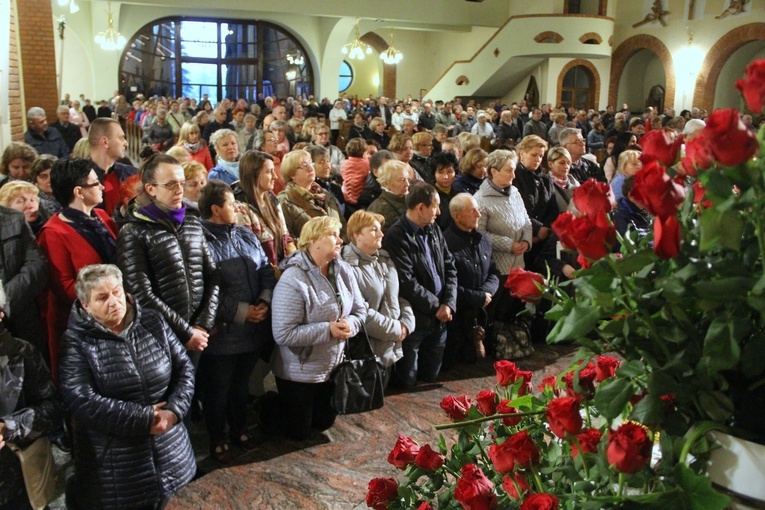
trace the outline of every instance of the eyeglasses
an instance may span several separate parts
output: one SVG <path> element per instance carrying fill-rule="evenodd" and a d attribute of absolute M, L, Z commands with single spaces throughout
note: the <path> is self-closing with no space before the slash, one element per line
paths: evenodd
<path fill-rule="evenodd" d="M 306 170 L 315 166 L 313 162 L 308 163 L 306 162 L 302 162 L 298 167 Z"/>
<path fill-rule="evenodd" d="M 87 183 L 79 186 L 79 187 L 84 188 L 92 188 L 102 186 L 101 182 L 99 181 L 97 181 L 93 183 Z"/>
<path fill-rule="evenodd" d="M 266 141 L 274 142 L 278 142 L 278 138 L 274 137 L 270 138 L 269 137 Z"/>
<path fill-rule="evenodd" d="M 150 183 L 153 185 L 162 187 L 170 191 L 175 191 L 173 190 L 182 189 L 186 185 L 186 181 L 172 181 L 164 183 Z"/>

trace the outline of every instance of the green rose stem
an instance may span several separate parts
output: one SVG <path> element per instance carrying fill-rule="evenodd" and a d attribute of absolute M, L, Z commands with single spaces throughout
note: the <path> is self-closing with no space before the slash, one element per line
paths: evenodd
<path fill-rule="evenodd" d="M 538 471 L 534 470 L 533 469 L 532 473 L 534 481 L 535 484 L 539 493 L 541 493 L 545 492 L 540 475 L 539 475 Z"/>
<path fill-rule="evenodd" d="M 488 466 L 492 465 L 492 463 L 485 450 L 482 441 L 479 439 L 477 439 L 476 442 L 480 450 L 481 454 L 481 456 L 486 465 Z"/>
<path fill-rule="evenodd" d="M 589 472 L 585 456 L 585 452 L 582 448 L 577 436 L 567 434 L 572 442 L 575 444 L 579 452 L 579 455 L 582 461 L 582 464 L 586 480 L 589 479 Z"/>
<path fill-rule="evenodd" d="M 698 424 L 694 429 L 683 446 L 678 460 L 681 463 L 685 463 L 688 455 L 691 449 L 698 439 L 710 432 L 716 430 L 722 431 L 727 433 L 730 429 L 725 425 L 715 422 L 705 421 Z"/>
<path fill-rule="evenodd" d="M 624 485 L 625 481 L 625 473 L 621 472 L 619 473 L 618 482 L 618 492 L 617 496 L 621 497 L 623 494 Z"/>
<path fill-rule="evenodd" d="M 442 430 L 455 428 L 459 428 L 470 425 L 477 424 L 488 421 L 504 418 L 531 416 L 544 414 L 546 410 L 542 410 L 538 411 L 533 411 L 504 414 L 496 414 L 489 416 L 484 416 L 470 420 L 467 420 L 456 423 L 438 424 L 433 427 L 437 430 Z"/>
<path fill-rule="evenodd" d="M 592 428 L 591 416 L 590 411 L 590 407 L 587 400 L 586 402 L 585 400 L 585 406 L 584 404 L 586 420 L 588 428 Z"/>

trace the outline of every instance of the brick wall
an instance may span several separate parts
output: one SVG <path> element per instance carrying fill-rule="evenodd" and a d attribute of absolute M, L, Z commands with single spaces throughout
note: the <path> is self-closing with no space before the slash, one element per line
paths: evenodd
<path fill-rule="evenodd" d="M 56 120 L 56 108 L 58 103 L 52 6 L 50 0 L 24 0 L 17 4 L 17 16 L 19 48 L 22 80 L 23 84 L 23 112 L 34 106 L 42 107 L 46 111 L 49 123 Z"/>
<path fill-rule="evenodd" d="M 16 1 L 12 0 L 10 12 L 10 28 L 9 35 L 10 39 L 9 48 L 9 108 L 11 135 L 13 141 L 23 141 L 24 124 L 23 123 L 21 86 L 18 49 L 18 35 L 16 19 Z"/>

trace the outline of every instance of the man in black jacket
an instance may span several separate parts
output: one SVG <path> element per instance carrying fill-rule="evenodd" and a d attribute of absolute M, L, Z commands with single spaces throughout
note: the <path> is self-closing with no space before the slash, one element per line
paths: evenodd
<path fill-rule="evenodd" d="M 396 266 L 400 282 L 400 295 L 410 301 L 414 311 L 416 324 L 415 330 L 402 342 L 404 356 L 396 365 L 393 381 L 405 388 L 412 388 L 418 379 L 433 383 L 440 372 L 446 340 L 446 323 L 450 321 L 456 308 L 457 274 L 455 265 L 439 227 L 434 223 L 439 213 L 440 198 L 436 190 L 431 184 L 419 182 L 411 187 L 406 198 L 407 212 L 389 230 L 384 239 L 384 248 L 388 251 Z"/>
<path fill-rule="evenodd" d="M 459 193 L 450 200 L 449 208 L 453 221 L 444 234 L 447 245 L 454 258 L 458 276 L 457 311 L 454 315 L 454 319 L 448 326 L 448 334 L 442 369 L 449 370 L 458 360 L 471 361 L 486 355 L 486 348 L 476 326 L 480 326 L 486 330 L 491 320 L 488 314 L 490 304 L 499 287 L 499 274 L 492 259 L 492 248 L 490 238 L 476 229 L 481 214 L 475 199 L 469 193 Z"/>
<path fill-rule="evenodd" d="M 50 125 L 50 127 L 58 130 L 67 146 L 70 154 L 72 152 L 77 141 L 82 138 L 82 134 L 80 128 L 70 122 L 70 116 L 69 107 L 64 105 L 60 105 L 57 110 L 58 120 Z"/>
<path fill-rule="evenodd" d="M 605 174 L 598 164 L 581 157 L 586 153 L 585 139 L 580 129 L 572 128 L 566 128 L 561 131 L 559 136 L 560 146 L 567 149 L 570 154 L 572 163 L 570 171 L 573 176 L 582 184 L 591 178 L 595 178 L 598 182 L 607 182 Z"/>

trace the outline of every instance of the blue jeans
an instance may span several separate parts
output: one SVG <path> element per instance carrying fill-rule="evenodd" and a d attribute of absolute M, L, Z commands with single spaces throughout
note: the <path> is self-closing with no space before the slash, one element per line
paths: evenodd
<path fill-rule="evenodd" d="M 417 328 L 402 342 L 403 356 L 396 364 L 394 377 L 399 384 L 405 387 L 413 387 L 418 379 L 427 382 L 434 382 L 439 374 L 443 358 L 447 335 L 446 327 L 440 321 L 430 330 L 421 330 Z"/>

